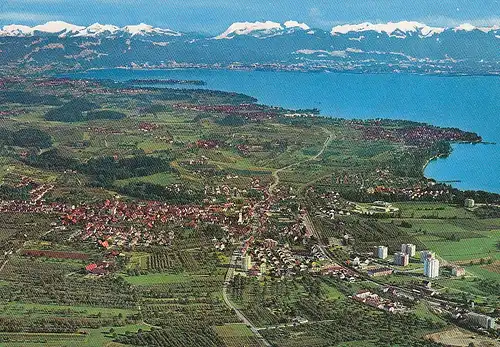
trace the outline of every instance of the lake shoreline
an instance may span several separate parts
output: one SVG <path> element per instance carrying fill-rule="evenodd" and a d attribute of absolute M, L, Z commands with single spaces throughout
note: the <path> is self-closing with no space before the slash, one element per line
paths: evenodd
<path fill-rule="evenodd" d="M 440 178 L 441 174 L 431 173 L 427 170 L 431 169 L 446 172 L 446 165 L 448 165 L 445 161 L 449 159 L 454 160 L 453 154 L 456 150 L 457 146 L 461 146 L 473 148 L 473 146 L 480 145 L 494 146 L 498 145 L 494 142 L 489 142 L 481 141 L 479 142 L 460 142 L 452 143 L 452 150 L 447 154 L 442 154 L 434 156 L 426 161 L 423 167 L 423 176 L 427 179 L 433 180 L 438 183 L 444 183 L 449 184 L 453 187 L 465 191 L 469 190 L 480 191 L 487 191 L 485 192 L 500 194 L 500 190 L 493 190 L 478 188 L 462 187 L 463 180 L 459 177 L 454 178 L 452 177 L 448 177 Z M 432 165 L 437 167 L 431 167 Z M 472 152 L 470 155 L 473 156 Z"/>

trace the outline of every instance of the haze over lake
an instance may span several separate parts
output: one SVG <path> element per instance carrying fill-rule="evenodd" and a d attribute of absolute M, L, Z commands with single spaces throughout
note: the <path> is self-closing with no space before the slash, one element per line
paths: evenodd
<path fill-rule="evenodd" d="M 206 82 L 206 86 L 164 86 L 179 88 L 203 88 L 243 93 L 258 98 L 260 103 L 291 108 L 319 108 L 322 115 L 346 118 L 386 118 L 411 120 L 476 132 L 487 142 L 495 142 L 499 144 L 454 145 L 454 151 L 449 158 L 432 161 L 425 170 L 426 175 L 440 181 L 461 181 L 452 183 L 456 188 L 476 190 L 484 190 L 500 193 L 500 180 L 497 172 L 500 166 L 500 78 L 493 76 L 470 76 L 444 77 L 424 75 L 394 74 L 303 73 L 297 72 L 243 71 L 194 69 L 190 70 L 140 70 L 110 69 L 108 70 L 94 70 L 70 76 L 77 77 L 108 79 L 122 81 L 132 79 L 168 79 L 201 80 Z"/>

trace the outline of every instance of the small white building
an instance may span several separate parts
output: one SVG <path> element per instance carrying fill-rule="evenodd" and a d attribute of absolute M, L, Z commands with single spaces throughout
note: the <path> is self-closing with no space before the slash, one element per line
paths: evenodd
<path fill-rule="evenodd" d="M 465 199 L 464 202 L 464 206 L 467 208 L 473 208 L 475 205 L 475 201 L 472 199 Z"/>
<path fill-rule="evenodd" d="M 451 270 L 452 276 L 459 277 L 461 277 L 465 275 L 466 274 L 465 269 L 465 268 L 457 266 L 453 266 Z"/>

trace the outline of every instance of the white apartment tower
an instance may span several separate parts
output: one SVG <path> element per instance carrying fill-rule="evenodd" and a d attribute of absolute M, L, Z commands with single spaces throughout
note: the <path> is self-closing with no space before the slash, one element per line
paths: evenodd
<path fill-rule="evenodd" d="M 395 265 L 403 266 L 407 266 L 409 263 L 409 254 L 400 252 L 398 252 L 394 254 L 394 261 Z"/>
<path fill-rule="evenodd" d="M 426 261 L 425 260 L 429 258 L 433 258 L 435 257 L 435 253 L 431 251 L 427 250 L 424 250 L 420 252 L 420 260 L 422 263 Z"/>
<path fill-rule="evenodd" d="M 388 247 L 384 246 L 378 246 L 377 249 L 377 256 L 379 259 L 383 259 L 387 258 L 388 254 Z"/>
<path fill-rule="evenodd" d="M 416 252 L 416 246 L 413 244 L 402 244 L 401 247 L 401 252 L 404 253 L 408 254 L 411 257 L 415 256 Z"/>
<path fill-rule="evenodd" d="M 244 271 L 248 271 L 251 270 L 252 267 L 251 256 L 247 254 L 247 255 L 244 256 L 242 260 L 242 267 Z"/>
<path fill-rule="evenodd" d="M 432 258 L 428 258 L 424 260 L 424 276 L 431 278 L 435 278 L 439 276 L 439 272 L 440 264 L 438 259 Z"/>

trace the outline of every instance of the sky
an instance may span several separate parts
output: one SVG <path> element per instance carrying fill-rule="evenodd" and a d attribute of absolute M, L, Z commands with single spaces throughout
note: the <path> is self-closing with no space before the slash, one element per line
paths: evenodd
<path fill-rule="evenodd" d="M 413 20 L 436 26 L 453 26 L 466 22 L 478 25 L 500 25 L 500 0 L 272 0 L 103 0 L 0 0 L 0 25 L 16 23 L 30 25 L 44 23 L 50 20 L 62 20 L 80 25 L 88 25 L 96 22 L 121 26 L 129 24 L 137 24 L 142 22 L 156 26 L 182 31 L 193 31 L 216 34 L 222 32 L 232 23 L 238 21 L 262 21 L 269 20 L 280 22 L 295 20 L 307 23 L 311 27 L 329 29 L 334 25 L 367 21 L 378 22 Z"/>

